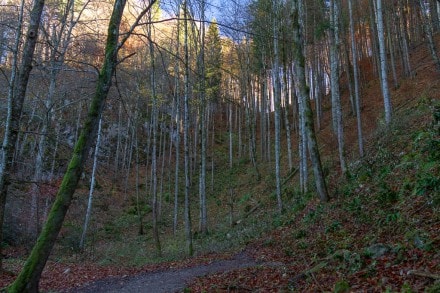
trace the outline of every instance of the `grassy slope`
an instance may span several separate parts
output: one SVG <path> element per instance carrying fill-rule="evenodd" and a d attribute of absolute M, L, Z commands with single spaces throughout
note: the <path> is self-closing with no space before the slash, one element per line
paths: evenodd
<path fill-rule="evenodd" d="M 308 292 L 336 290 L 338 286 L 355 291 L 369 290 L 381 292 L 387 290 L 398 291 L 411 289 L 416 292 L 435 286 L 434 281 L 440 277 L 440 139 L 438 131 L 434 132 L 428 122 L 430 110 L 428 100 L 422 100 L 416 105 L 401 111 L 406 117 L 392 127 L 393 136 L 385 138 L 379 133 L 374 146 L 370 146 L 369 154 L 361 166 L 352 167 L 352 178 L 337 181 L 338 189 L 334 199 L 328 204 L 322 205 L 315 199 L 308 200 L 302 197 L 293 197 L 291 210 L 278 219 L 279 227 L 268 233 L 247 248 L 258 260 L 275 263 L 272 267 L 265 266 L 213 276 L 198 280 L 191 288 L 196 292 L 204 289 L 209 292 L 215 288 L 234 289 L 239 292 L 257 288 L 263 291 L 295 290 Z"/>
<path fill-rule="evenodd" d="M 289 210 L 282 216 L 274 218 L 271 224 L 276 228 L 248 246 L 248 250 L 262 262 L 272 262 L 273 266 L 264 266 L 201 278 L 189 287 L 195 292 L 206 291 L 244 292 L 251 289 L 263 292 L 294 291 L 368 291 L 375 292 L 392 291 L 419 292 L 425 290 L 432 292 L 440 292 L 440 132 L 439 125 L 433 125 L 434 115 L 440 115 L 440 76 L 434 69 L 424 48 L 416 48 L 413 58 L 417 73 L 413 79 L 403 79 L 399 88 L 393 90 L 394 122 L 388 133 L 381 125 L 380 116 L 381 110 L 379 84 L 373 79 L 368 82 L 363 94 L 364 104 L 364 125 L 367 131 L 367 153 L 363 161 L 351 160 L 349 178 L 341 178 L 334 171 L 328 178 L 333 198 L 329 204 L 322 205 L 312 196 L 307 197 L 296 195 L 294 189 L 287 188 Z M 337 155 L 329 129 L 322 129 L 319 138 L 328 144 L 324 147 L 326 169 L 337 169 Z M 356 133 L 348 127 L 354 123 L 353 118 L 346 122 L 347 143 L 352 151 L 350 155 L 355 158 Z"/>

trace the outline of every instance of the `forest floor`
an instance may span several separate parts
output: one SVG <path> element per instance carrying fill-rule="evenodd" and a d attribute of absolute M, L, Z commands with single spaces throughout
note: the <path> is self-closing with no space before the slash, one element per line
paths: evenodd
<path fill-rule="evenodd" d="M 205 264 L 197 264 L 192 266 L 181 268 L 172 268 L 156 270 L 151 272 L 144 272 L 129 276 L 108 278 L 98 281 L 92 283 L 83 287 L 67 290 L 67 292 L 86 293 L 101 293 L 118 292 L 122 293 L 143 292 L 168 293 L 169 292 L 182 292 L 186 287 L 188 282 L 192 281 L 197 277 L 202 277 L 211 274 L 224 273 L 228 271 L 257 266 L 257 262 L 245 252 L 241 252 L 228 259 L 217 259 Z"/>
<path fill-rule="evenodd" d="M 332 196 L 330 203 L 322 204 L 312 192 L 303 197 L 292 189 L 285 189 L 287 211 L 281 215 L 263 208 L 264 203 L 257 205 L 254 213 L 229 230 L 230 237 L 211 235 L 215 241 L 229 242 L 245 238 L 240 246 L 226 251 L 213 249 L 217 253 L 205 253 L 195 257 L 144 265 L 125 265 L 121 261 L 103 265 L 93 260 L 85 261 L 83 257 L 58 260 L 54 256 L 47 264 L 40 283 L 40 289 L 44 292 L 287 292 L 440 292 L 440 125 L 433 123 L 433 116 L 440 115 L 440 74 L 435 70 L 426 47 L 421 45 L 413 49 L 412 58 L 415 75 L 410 78 L 400 77 L 399 87 L 392 90 L 395 120 L 388 131 L 381 124 L 382 103 L 378 78 L 373 78 L 372 67 L 364 64 L 363 76 L 367 79 L 363 94 L 363 109 L 366 144 L 366 154 L 363 160 L 356 159 L 356 144 L 355 119 L 351 116 L 345 117 L 350 174 L 345 178 L 335 171 L 338 167 L 336 141 L 330 130 L 330 112 L 327 107 L 323 122 L 324 128 L 317 134 L 323 148 L 325 169 L 334 171 L 327 178 Z M 0 288 L 10 284 L 22 266 L 27 252 L 22 248 L 5 247 L 4 267 L 10 272 L 0 275 Z M 254 237 L 246 238 L 252 226 L 264 225 L 269 221 L 270 227 Z M 259 189 L 262 198 L 268 198 L 267 185 Z M 126 233 L 119 242 L 129 242 Z M 346 96 L 344 107 L 350 107 Z M 115 235 L 114 227 L 107 227 Z"/>

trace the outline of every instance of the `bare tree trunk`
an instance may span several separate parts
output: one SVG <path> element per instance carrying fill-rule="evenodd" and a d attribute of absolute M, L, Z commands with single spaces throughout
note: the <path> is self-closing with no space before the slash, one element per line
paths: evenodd
<path fill-rule="evenodd" d="M 303 108 L 303 104 L 300 100 L 300 96 L 298 96 L 299 123 L 298 143 L 299 161 L 299 167 L 300 173 L 299 171 L 300 189 L 301 193 L 305 194 L 308 190 L 308 180 L 307 149 L 308 144 L 307 141 L 307 134 L 306 130 L 304 112 Z"/>
<path fill-rule="evenodd" d="M 375 25 L 377 17 L 375 15 L 375 8 L 374 10 L 375 2 L 377 0 L 369 0 L 370 24 L 372 24 L 368 26 L 370 33 L 371 49 L 372 53 L 371 54 L 371 58 L 373 62 L 374 73 L 380 75 L 380 64 L 379 51 L 380 53 L 378 35 L 377 30 L 377 26 Z"/>
<path fill-rule="evenodd" d="M 68 2 L 60 21 L 61 27 L 58 32 L 54 27 L 53 29 L 50 41 L 53 47 L 50 50 L 50 58 L 49 87 L 45 103 L 43 119 L 43 125 L 41 130 L 41 134 L 38 145 L 38 149 L 35 161 L 35 167 L 33 179 L 35 183 L 32 189 L 32 200 L 30 216 L 28 226 L 29 232 L 33 239 L 36 239 L 40 229 L 40 221 L 39 216 L 35 217 L 36 213 L 36 209 L 39 201 L 39 192 L 37 184 L 42 180 L 44 169 L 44 160 L 47 148 L 47 140 L 49 133 L 51 123 L 53 120 L 53 107 L 58 75 L 64 62 L 65 54 L 66 54 L 73 30 L 77 21 L 73 21 L 74 13 L 73 9 L 74 5 L 74 0 Z M 80 17 L 85 6 L 84 6 L 76 20 Z M 70 15 L 70 26 L 68 21 Z"/>
<path fill-rule="evenodd" d="M 291 134 L 291 124 L 289 118 L 289 101 L 290 91 L 287 74 L 287 68 L 288 67 L 284 66 L 283 75 L 284 97 L 284 105 L 283 109 L 284 117 L 284 122 L 286 130 L 287 148 L 287 149 L 289 172 L 292 171 L 293 167 L 292 149 Z"/>
<path fill-rule="evenodd" d="M 338 144 L 339 159 L 342 173 L 346 174 L 345 152 L 344 139 L 342 115 L 341 101 L 339 85 L 339 58 L 338 54 L 340 46 L 339 27 L 339 5 L 338 0 L 331 0 L 330 3 L 331 7 L 330 8 L 330 55 L 331 77 L 331 87 L 333 128 L 336 133 Z"/>
<path fill-rule="evenodd" d="M 186 241 L 187 255 L 192 256 L 194 252 L 193 250 L 191 221 L 190 198 L 190 161 L 189 138 L 189 55 L 188 32 L 188 22 L 187 18 L 188 10 L 187 1 L 185 0 L 183 10 L 184 8 L 184 58 L 185 64 L 184 87 L 184 145 L 185 185 L 185 229 Z"/>
<path fill-rule="evenodd" d="M 397 89 L 399 86 L 397 76 L 395 61 L 395 54 L 394 43 L 392 39 L 391 28 L 392 24 L 391 21 L 391 17 L 387 17 L 387 20 L 385 24 L 386 25 L 387 35 L 387 40 L 390 54 L 391 70 L 393 78 L 393 81 L 394 89 Z"/>
<path fill-rule="evenodd" d="M 55 131 L 55 144 L 53 152 L 52 157 L 51 167 L 49 175 L 49 181 L 53 180 L 55 171 L 55 167 L 58 149 L 60 137 L 60 127 L 61 129 L 60 122 L 58 121 L 56 122 Z"/>
<path fill-rule="evenodd" d="M 215 154 L 214 150 L 215 140 L 215 123 L 214 112 L 214 108 L 211 108 L 211 118 L 212 124 L 211 137 L 211 193 L 215 192 L 214 191 L 214 183 L 215 165 Z"/>
<path fill-rule="evenodd" d="M 14 65 L 11 76 L 8 95 L 8 111 L 4 137 L 0 161 L 0 244 L 2 241 L 2 236 L 5 206 L 12 168 L 15 148 L 20 127 L 20 119 L 25 98 L 30 74 L 32 67 L 32 62 L 39 32 L 39 27 L 43 8 L 45 3 L 44 0 L 36 0 L 30 13 L 30 18 L 25 40 L 21 62 L 18 67 L 18 52 L 21 35 L 21 31 L 24 1 L 22 4 L 20 13 L 19 26 L 17 33 L 14 51 Z M 2 269 L 2 258 L 0 249 L 0 269 Z M 18 68 L 18 72 L 14 69 Z"/>
<path fill-rule="evenodd" d="M 432 23 L 429 18 L 429 16 L 424 5 L 424 1 L 420 0 L 419 1 L 419 5 L 421 12 L 422 21 L 426 39 L 427 39 L 428 45 L 430 52 L 438 71 L 440 72 L 440 58 L 437 51 L 437 47 L 434 40 L 433 35 L 433 30 Z"/>
<path fill-rule="evenodd" d="M 180 117 L 181 113 L 180 104 L 180 84 L 179 80 L 180 65 L 179 67 L 180 59 L 180 42 L 178 41 L 176 43 L 176 60 L 175 69 L 176 75 L 174 83 L 175 83 L 174 101 L 175 107 L 175 120 L 176 126 L 174 142 L 175 142 L 175 165 L 174 188 L 174 206 L 173 229 L 173 233 L 175 237 L 177 233 L 178 221 L 178 212 L 179 190 L 180 156 L 180 146 L 181 124 Z M 177 40 L 181 40 L 180 39 L 180 20 L 177 23 Z M 177 17 L 180 17 L 180 5 L 177 9 Z"/>
<path fill-rule="evenodd" d="M 263 73 L 259 75 L 260 89 L 260 102 L 261 106 L 260 115 L 260 155 L 262 159 L 267 159 L 267 153 L 266 148 L 267 144 L 266 141 L 267 137 L 266 122 L 267 109 L 266 104 L 267 104 L 266 99 L 266 95 L 265 90 L 266 92 L 265 81 L 265 74 Z"/>
<path fill-rule="evenodd" d="M 79 249 L 83 249 L 91 216 L 93 199 L 93 194 L 95 186 L 95 180 L 96 172 L 98 161 L 99 150 L 101 139 L 101 137 L 102 117 L 101 117 L 98 124 L 98 131 L 95 148 L 94 153 L 92 172 L 91 179 L 89 194 L 88 202 L 85 219 L 83 227 L 83 231 L 81 237 L 79 245 Z"/>
<path fill-rule="evenodd" d="M 402 51 L 402 61 L 404 69 L 405 75 L 407 77 L 412 75 L 411 63 L 410 62 L 408 44 L 408 36 L 406 28 L 405 16 L 405 12 L 403 4 L 403 0 L 399 0 L 399 10 L 400 14 L 399 19 L 399 24 L 398 22 L 399 28 L 400 44 Z"/>
<path fill-rule="evenodd" d="M 136 173 L 135 177 L 136 183 L 136 192 L 135 190 L 136 196 L 136 210 L 139 223 L 138 234 L 139 235 L 144 235 L 143 219 L 143 215 L 141 211 L 140 198 L 139 181 L 140 183 L 139 176 L 139 164 L 140 166 L 139 157 L 139 142 L 137 133 L 136 131 L 134 139 L 135 149 L 136 169 Z M 137 129 L 138 121 L 138 114 L 136 110 L 135 117 L 135 129 Z M 138 105 L 138 100 L 140 99 L 137 99 L 136 104 L 137 105 Z"/>
<path fill-rule="evenodd" d="M 276 193 L 278 213 L 282 213 L 283 204 L 282 206 L 281 187 L 281 173 L 280 169 L 281 151 L 281 117 L 280 119 L 281 111 L 281 89 L 279 57 L 278 44 L 278 33 L 279 29 L 278 18 L 279 5 L 277 0 L 273 0 L 274 13 L 273 18 L 273 30 L 274 38 L 273 36 L 274 58 L 272 70 L 272 76 L 274 97 L 275 111 L 275 171 Z"/>
<path fill-rule="evenodd" d="M 363 139 L 362 128 L 362 123 L 360 107 L 360 93 L 359 84 L 358 59 L 357 52 L 355 35 L 354 28 L 354 24 L 352 4 L 352 0 L 348 0 L 350 27 L 351 49 L 352 54 L 353 70 L 354 85 L 355 103 L 355 110 L 357 122 L 358 143 L 359 153 L 361 159 L 364 155 Z"/>
<path fill-rule="evenodd" d="M 378 38 L 379 42 L 380 62 L 380 71 L 381 85 L 384 102 L 385 118 L 385 122 L 388 128 L 389 124 L 390 125 L 392 117 L 392 111 L 391 100 L 388 83 L 387 76 L 387 66 L 386 51 L 384 35 L 384 27 L 382 7 L 382 0 L 374 0 L 376 4 L 376 17 Z"/>
<path fill-rule="evenodd" d="M 205 67 L 205 22 L 204 24 L 205 16 L 205 0 L 201 0 L 201 20 L 202 20 L 200 29 L 201 33 L 201 40 L 200 63 L 201 84 L 200 97 L 201 98 L 200 105 L 200 115 L 199 119 L 200 131 L 200 163 L 199 186 L 200 214 L 199 231 L 205 235 L 208 231 L 207 214 L 206 191 L 206 167 L 207 145 L 207 125 L 206 112 L 207 104 L 206 100 Z"/>
<path fill-rule="evenodd" d="M 439 12 L 440 8 L 440 1 L 436 0 L 429 0 L 429 7 L 431 14 L 431 20 L 433 31 L 434 33 L 439 31 L 440 29 L 440 16 Z"/>
<path fill-rule="evenodd" d="M 152 155 L 151 159 L 152 189 L 152 227 L 153 237 L 155 244 L 157 253 L 160 257 L 162 253 L 161 249 L 161 245 L 159 236 L 158 219 L 158 198 L 157 185 L 158 167 L 157 161 L 158 153 L 157 149 L 158 123 L 158 115 L 159 108 L 158 99 L 156 91 L 156 69 L 155 62 L 154 45 L 152 41 L 149 41 L 149 52 L 151 72 L 150 81 L 152 96 Z M 150 40 L 152 40 L 152 25 L 148 25 L 148 35 Z M 150 10 L 149 17 L 150 23 L 152 20 L 152 13 Z"/>
<path fill-rule="evenodd" d="M 112 181 L 113 183 L 111 184 L 115 184 L 117 177 L 118 179 L 119 173 L 119 159 L 120 153 L 121 139 L 122 115 L 122 101 L 119 101 L 118 119 L 118 123 L 117 130 L 118 131 L 117 136 L 116 149 L 114 161 L 114 177 Z"/>

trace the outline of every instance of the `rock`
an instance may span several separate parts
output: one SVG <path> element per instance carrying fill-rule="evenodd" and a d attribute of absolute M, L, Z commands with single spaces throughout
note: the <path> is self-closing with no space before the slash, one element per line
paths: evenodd
<path fill-rule="evenodd" d="M 373 258 L 379 258 L 383 256 L 391 251 L 391 249 L 388 245 L 380 243 L 377 243 L 370 246 L 366 249 L 367 253 Z"/>

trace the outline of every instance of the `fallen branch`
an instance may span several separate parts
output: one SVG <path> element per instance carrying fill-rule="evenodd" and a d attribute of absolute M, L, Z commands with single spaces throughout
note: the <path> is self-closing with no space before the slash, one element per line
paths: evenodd
<path fill-rule="evenodd" d="M 293 169 L 283 181 L 281 184 L 281 186 L 283 186 L 297 173 L 299 169 L 297 168 L 295 169 Z"/>
<path fill-rule="evenodd" d="M 234 225 L 238 225 L 239 224 L 245 219 L 248 217 L 257 210 L 260 206 L 260 204 L 258 204 L 255 206 L 250 210 L 240 219 L 235 221 L 234 224 Z"/>
<path fill-rule="evenodd" d="M 410 270 L 408 273 L 408 275 L 413 275 L 417 276 L 430 278 L 433 279 L 438 280 L 440 279 L 440 275 L 431 273 L 429 272 L 413 270 Z"/>
<path fill-rule="evenodd" d="M 243 286 L 231 285 L 227 285 L 229 286 L 225 286 L 220 289 L 227 290 L 227 292 L 236 291 L 236 290 L 241 291 L 247 291 L 252 292 L 253 290 L 249 288 L 247 288 Z"/>
<path fill-rule="evenodd" d="M 290 283 L 295 283 L 302 279 L 306 277 L 311 276 L 315 273 L 327 266 L 327 262 L 321 262 L 310 269 L 302 272 L 301 273 L 296 275 L 292 278 L 290 279 Z"/>

